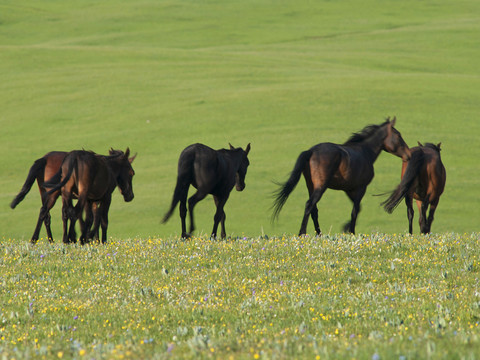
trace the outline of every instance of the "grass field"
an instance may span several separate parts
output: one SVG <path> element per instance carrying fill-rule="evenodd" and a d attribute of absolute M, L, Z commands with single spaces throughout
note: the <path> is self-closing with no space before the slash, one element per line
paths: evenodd
<path fill-rule="evenodd" d="M 479 288 L 480 238 L 478 234 L 462 235 L 414 236 L 374 234 L 355 236 L 241 238 L 234 241 L 212 241 L 207 238 L 195 238 L 190 241 L 155 239 L 112 240 L 105 246 L 85 246 L 41 243 L 34 247 L 11 240 L 0 243 L 2 276 L 0 298 L 0 352 L 6 359 L 37 358 L 95 359 L 108 358 L 163 358 L 332 359 L 474 359 L 480 357 L 480 292 Z"/>
<path fill-rule="evenodd" d="M 51 357 L 68 358 L 207 357 L 282 358 L 476 358 L 478 343 L 479 296 L 478 285 L 480 194 L 480 133 L 479 2 L 474 0 L 446 1 L 250 1 L 152 1 L 21 1 L 5 0 L 0 3 L 0 253 L 0 307 L 0 353 L 7 358 Z M 420 142 L 442 142 L 442 158 L 447 171 L 447 185 L 438 207 L 431 237 L 406 236 L 407 222 L 404 206 L 388 216 L 379 205 L 383 198 L 372 196 L 391 190 L 399 183 L 401 160 L 385 153 L 375 163 L 375 176 L 362 203 L 355 236 L 339 234 L 351 211 L 351 203 L 342 192 L 327 191 L 318 206 L 323 237 L 292 238 L 298 232 L 306 198 L 303 179 L 288 200 L 276 224 L 270 222 L 274 181 L 285 181 L 299 153 L 320 142 L 342 142 L 368 124 L 380 124 L 386 116 L 397 117 L 397 128 L 411 147 Z M 35 248 L 28 245 L 41 205 L 35 188 L 13 212 L 8 206 L 21 187 L 34 160 L 53 150 L 89 149 L 105 155 L 110 147 L 135 151 L 134 201 L 127 204 L 116 190 L 110 213 L 108 246 L 64 247 L 58 240 L 61 235 L 60 205 L 52 209 L 54 246 L 42 239 Z M 252 145 L 245 192 L 233 192 L 226 206 L 228 242 L 212 242 L 205 237 L 212 229 L 214 206 L 211 196 L 197 205 L 197 236 L 190 242 L 179 241 L 180 223 L 177 212 L 165 226 L 159 222 L 169 205 L 174 188 L 178 156 L 185 146 L 199 141 L 215 148 Z"/>

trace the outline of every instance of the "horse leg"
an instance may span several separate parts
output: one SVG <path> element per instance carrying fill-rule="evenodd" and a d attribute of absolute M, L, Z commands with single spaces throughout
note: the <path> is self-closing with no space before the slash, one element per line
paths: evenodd
<path fill-rule="evenodd" d="M 101 222 L 102 232 L 102 244 L 104 244 L 107 242 L 107 238 L 108 218 L 108 214 L 109 208 L 111 204 L 111 195 L 109 195 L 100 205 Z"/>
<path fill-rule="evenodd" d="M 214 198 L 215 204 L 217 209 L 214 218 L 214 224 L 211 236 L 211 238 L 216 238 L 217 228 L 218 230 L 218 225 L 221 221 L 221 236 L 223 240 L 226 236 L 225 225 L 225 220 L 226 216 L 224 210 L 224 206 L 226 202 L 227 199 L 219 198 L 215 195 Z"/>
<path fill-rule="evenodd" d="M 63 231 L 63 238 L 62 240 L 64 244 L 70 243 L 69 242 L 69 234 L 68 227 L 69 213 L 71 210 L 69 206 L 70 205 L 67 199 L 65 199 L 62 193 L 62 211 Z"/>
<path fill-rule="evenodd" d="M 413 221 L 414 215 L 413 204 L 413 200 L 411 196 L 407 195 L 405 197 L 405 201 L 407 208 L 407 216 L 409 224 L 409 233 L 412 234 L 413 232 Z"/>
<path fill-rule="evenodd" d="M 184 202 L 183 200 L 180 202 L 179 209 L 181 220 L 182 233 L 181 237 L 184 238 L 188 238 L 191 236 L 187 233 L 186 228 L 186 222 L 187 210 L 186 199 Z"/>
<path fill-rule="evenodd" d="M 429 199 L 425 199 L 424 201 L 417 200 L 417 205 L 419 209 L 419 220 L 420 230 L 422 234 L 424 234 L 428 233 L 427 218 L 427 210 L 429 205 L 428 200 Z"/>
<path fill-rule="evenodd" d="M 324 184 L 324 186 L 314 190 L 310 196 L 309 200 L 306 202 L 304 215 L 299 233 L 299 236 L 305 235 L 309 216 L 310 216 L 312 212 L 316 206 L 317 203 L 321 198 L 324 192 L 325 192 L 327 188 Z M 316 212 L 317 214 L 317 226 L 318 224 L 318 208 Z"/>
<path fill-rule="evenodd" d="M 193 196 L 191 196 L 188 200 L 188 208 L 190 219 L 190 229 L 188 234 L 185 234 L 186 236 L 183 233 L 181 237 L 186 237 L 189 238 L 193 232 L 195 228 L 194 222 L 193 209 L 196 204 L 197 203 L 206 197 L 207 194 L 198 190 L 197 191 Z M 183 229 L 183 223 L 182 225 L 182 231 Z"/>
<path fill-rule="evenodd" d="M 92 202 L 94 203 L 91 203 L 91 209 L 93 213 L 93 220 L 94 218 L 93 225 L 93 230 L 89 233 L 89 238 L 94 239 L 97 241 L 100 241 L 99 232 L 100 225 L 101 219 L 101 209 L 96 202 Z"/>
<path fill-rule="evenodd" d="M 48 234 L 49 227 L 47 227 L 47 218 L 49 219 L 50 218 L 49 211 L 48 209 L 44 209 L 43 205 L 40 210 L 39 215 L 35 229 L 30 241 L 32 244 L 36 244 L 39 238 L 39 235 L 42 223 L 45 222 L 45 224 L 47 228 L 47 235 L 49 237 L 49 241 L 52 242 L 51 235 L 50 236 Z"/>
<path fill-rule="evenodd" d="M 355 234 L 356 219 L 360 211 L 360 203 L 366 191 L 366 185 L 365 187 L 357 189 L 356 190 L 347 192 L 347 194 L 352 201 L 353 203 L 353 208 L 351 214 L 351 221 L 344 226 L 344 231 L 346 232 L 347 231 L 353 234 Z"/>
<path fill-rule="evenodd" d="M 85 241 L 88 242 L 92 239 L 95 232 L 95 220 L 92 205 L 93 207 L 93 203 L 89 201 L 87 201 L 85 208 L 85 215 L 86 223 L 91 224 L 93 224 L 93 230 L 89 228 L 86 228 L 85 222 L 84 225 L 83 223 L 82 230 L 82 234 L 84 230 L 86 235 Z M 80 217 L 79 220 L 81 219 Z"/>
<path fill-rule="evenodd" d="M 434 219 L 434 215 L 439 201 L 439 198 L 435 198 L 430 204 L 430 208 L 427 223 L 427 228 L 429 234 L 431 230 L 431 226 Z"/>
<path fill-rule="evenodd" d="M 320 235 L 321 233 L 318 220 L 318 209 L 316 204 L 315 204 L 312 209 L 311 214 L 312 222 L 313 220 L 315 230 L 317 235 Z M 311 179 L 309 176 L 305 176 L 307 188 L 309 193 L 309 196 L 311 196 L 313 191 L 313 184 Z"/>

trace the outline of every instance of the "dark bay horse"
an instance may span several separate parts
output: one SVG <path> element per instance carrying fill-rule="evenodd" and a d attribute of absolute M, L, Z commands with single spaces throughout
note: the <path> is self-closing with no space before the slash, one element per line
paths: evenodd
<path fill-rule="evenodd" d="M 44 185 L 52 188 L 45 194 L 50 195 L 61 188 L 62 200 L 62 217 L 64 225 L 63 242 L 68 243 L 71 236 L 67 230 L 69 220 L 73 223 L 85 213 L 85 219 L 80 240 L 81 244 L 85 244 L 90 236 L 89 232 L 93 222 L 92 206 L 95 202 L 98 206 L 98 224 L 95 220 L 95 227 L 100 223 L 102 230 L 102 243 L 105 243 L 108 224 L 108 212 L 111 202 L 112 191 L 118 186 L 126 202 L 132 201 L 134 197 L 132 185 L 132 179 L 134 175 L 134 171 L 131 165 L 135 157 L 129 158 L 130 151 L 127 147 L 127 151 L 111 150 L 109 156 L 98 155 L 92 152 L 83 150 L 73 151 L 67 154 L 61 166 L 59 173 L 55 178 L 61 177 L 61 182 L 54 184 L 49 182 Z M 72 199 L 78 197 L 77 205 L 73 207 Z"/>
<path fill-rule="evenodd" d="M 400 183 L 387 200 L 383 202 L 384 208 L 388 213 L 392 213 L 402 199 L 405 198 L 407 209 L 407 213 L 409 224 L 409 232 L 411 235 L 413 230 L 412 225 L 414 214 L 412 203 L 415 198 L 419 211 L 419 219 L 420 229 L 422 233 L 430 233 L 436 207 L 439 202 L 440 195 L 443 193 L 446 181 L 446 171 L 440 156 L 440 149 L 441 143 L 435 145 L 431 143 L 422 144 L 418 142 L 419 146 L 411 148 L 411 158 L 408 162 L 404 162 L 402 166 L 401 176 L 402 178 Z M 430 205 L 429 215 L 427 219 L 427 210 Z"/>
<path fill-rule="evenodd" d="M 330 143 L 321 143 L 301 153 L 289 178 L 276 193 L 276 197 L 273 208 L 273 219 L 277 218 L 290 193 L 294 190 L 302 174 L 304 175 L 309 194 L 309 198 L 306 203 L 304 216 L 300 228 L 299 235 L 305 235 L 308 219 L 311 215 L 314 224 L 316 233 L 321 233 L 318 221 L 318 214 L 317 203 L 327 188 L 345 191 L 353 203 L 353 209 L 351 215 L 351 221 L 344 226 L 344 231 L 354 233 L 357 216 L 360 210 L 360 203 L 366 191 L 367 186 L 374 177 L 374 170 L 373 165 L 382 150 L 386 151 L 406 160 L 410 158 L 410 151 L 401 135 L 394 127 L 396 120 L 395 117 L 392 121 L 388 119 L 380 125 L 371 125 L 364 128 L 361 132 L 353 134 L 349 140 L 342 145 Z"/>
<path fill-rule="evenodd" d="M 211 236 L 215 239 L 218 226 L 221 221 L 221 237 L 226 238 L 224 206 L 234 185 L 239 192 L 245 188 L 245 178 L 249 164 L 248 155 L 250 148 L 249 143 L 244 151 L 242 148 L 234 148 L 231 144 L 229 149 L 214 150 L 207 146 L 198 143 L 189 146 L 182 151 L 179 160 L 177 181 L 170 209 L 163 218 L 163 224 L 170 218 L 176 206 L 180 201 L 180 213 L 183 238 L 190 238 L 195 228 L 193 213 L 194 205 L 205 198 L 208 194 L 212 194 L 217 208 L 214 218 L 214 224 Z M 187 197 L 190 184 L 194 186 L 197 190 L 195 194 L 188 199 L 188 210 L 190 214 L 190 232 L 186 232 Z"/>
<path fill-rule="evenodd" d="M 30 190 L 36 179 L 40 192 L 41 197 L 45 202 L 44 204 L 42 200 L 42 206 L 41 210 L 44 209 L 44 212 L 40 211 L 36 227 L 31 238 L 31 243 L 36 243 L 38 240 L 42 222 L 45 224 L 48 240 L 53 243 L 53 238 L 50 225 L 51 221 L 50 211 L 60 194 L 59 190 L 56 191 L 47 196 L 43 195 L 51 188 L 44 188 L 44 183 L 51 179 L 59 170 L 64 159 L 68 153 L 61 151 L 53 151 L 48 153 L 41 158 L 37 159 L 31 167 L 27 176 L 27 178 L 21 190 L 11 203 L 10 206 L 13 209 L 22 201 Z"/>

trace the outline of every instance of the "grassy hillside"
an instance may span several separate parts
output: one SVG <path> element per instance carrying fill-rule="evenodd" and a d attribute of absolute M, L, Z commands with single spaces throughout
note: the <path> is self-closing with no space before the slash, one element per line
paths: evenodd
<path fill-rule="evenodd" d="M 132 1 L 41 1 L 3 1 L 0 5 L 0 154 L 0 228 L 2 237 L 20 239 L 31 237 L 40 205 L 36 189 L 13 212 L 8 205 L 20 188 L 33 161 L 51 150 L 90 149 L 103 154 L 111 147 L 139 152 L 134 164 L 136 175 L 134 180 L 135 200 L 126 205 L 116 191 L 111 210 L 109 234 L 116 237 L 174 236 L 181 230 L 177 215 L 165 226 L 159 221 L 168 208 L 175 182 L 177 157 L 184 147 L 198 141 L 216 148 L 252 144 L 251 163 L 244 193 L 233 193 L 227 205 L 227 232 L 234 236 L 297 233 L 307 195 L 302 181 L 289 199 L 276 225 L 270 223 L 271 192 L 276 189 L 272 181 L 284 181 L 300 152 L 322 141 L 344 142 L 352 132 L 396 114 L 397 126 L 410 146 L 419 141 L 442 142 L 442 154 L 447 170 L 447 187 L 439 206 L 433 232 L 469 232 L 478 230 L 480 191 L 478 157 L 480 74 L 478 41 L 480 5 L 477 1 L 417 2 L 353 1 L 334 2 L 324 1 Z M 366 233 L 373 231 L 400 233 L 407 231 L 406 211 L 402 207 L 389 216 L 377 205 L 382 199 L 371 196 L 392 189 L 399 180 L 401 161 L 388 154 L 382 154 L 376 164 L 376 176 L 365 195 L 356 231 Z M 338 233 L 350 215 L 351 204 L 343 193 L 328 191 L 319 204 L 322 230 L 327 233 Z M 210 233 L 214 209 L 211 197 L 197 205 L 198 233 Z M 54 210 L 54 235 L 60 236 L 60 206 Z"/>

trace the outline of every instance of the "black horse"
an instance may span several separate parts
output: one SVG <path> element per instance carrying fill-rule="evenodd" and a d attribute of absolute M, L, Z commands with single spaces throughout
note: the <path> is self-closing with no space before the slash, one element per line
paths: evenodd
<path fill-rule="evenodd" d="M 406 160 L 410 159 L 410 151 L 400 134 L 394 127 L 396 121 L 395 117 L 392 121 L 388 119 L 380 125 L 371 125 L 364 128 L 361 132 L 353 134 L 349 140 L 342 145 L 330 143 L 321 143 L 301 153 L 289 178 L 280 188 L 276 194 L 276 199 L 274 205 L 273 219 L 277 218 L 290 193 L 294 190 L 302 174 L 304 175 L 309 194 L 309 199 L 306 203 L 304 215 L 300 229 L 299 235 L 306 234 L 308 218 L 311 214 L 317 235 L 321 233 L 318 221 L 318 214 L 317 203 L 321 198 L 326 189 L 344 190 L 353 203 L 353 209 L 351 215 L 351 221 L 344 226 L 344 231 L 354 233 L 357 216 L 360 210 L 360 203 L 366 191 L 367 186 L 374 177 L 374 170 L 373 165 L 382 150 L 389 152 Z"/>
<path fill-rule="evenodd" d="M 249 143 L 244 151 L 242 148 L 234 148 L 231 144 L 229 149 L 214 150 L 207 146 L 198 143 L 189 146 L 184 149 L 179 158 L 177 181 L 170 209 L 163 218 L 163 224 L 170 218 L 178 202 L 180 202 L 180 213 L 182 228 L 182 238 L 189 238 L 195 228 L 194 224 L 193 209 L 195 205 L 209 194 L 213 195 L 217 210 L 214 217 L 214 224 L 211 236 L 216 237 L 218 225 L 221 221 L 221 237 L 225 238 L 226 234 L 225 227 L 225 217 L 224 206 L 234 185 L 239 192 L 245 188 L 245 178 L 249 164 L 248 155 L 250 148 Z M 190 184 L 194 186 L 198 191 L 188 199 L 188 209 L 190 213 L 190 232 L 186 232 L 187 197 Z"/>
<path fill-rule="evenodd" d="M 111 149 L 109 156 L 102 156 L 89 151 L 79 150 L 68 153 L 64 159 L 59 171 L 53 178 L 61 180 L 58 184 L 47 182 L 43 185 L 51 189 L 43 196 L 48 196 L 61 188 L 62 202 L 62 214 L 64 235 L 63 242 L 68 243 L 73 235 L 68 233 L 73 228 L 72 224 L 85 213 L 85 219 L 80 240 L 81 244 L 85 244 L 90 236 L 89 231 L 94 221 L 93 204 L 98 205 L 98 213 L 95 217 L 94 233 L 98 234 L 98 227 L 100 223 L 102 230 L 102 243 L 106 243 L 106 238 L 108 223 L 108 214 L 113 190 L 118 186 L 126 202 L 132 201 L 134 197 L 132 183 L 134 171 L 131 165 L 136 156 L 129 158 L 130 151 L 127 147 L 126 152 Z M 77 205 L 73 207 L 73 198 L 78 198 Z M 69 230 L 67 230 L 68 220 L 72 222 Z"/>

